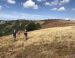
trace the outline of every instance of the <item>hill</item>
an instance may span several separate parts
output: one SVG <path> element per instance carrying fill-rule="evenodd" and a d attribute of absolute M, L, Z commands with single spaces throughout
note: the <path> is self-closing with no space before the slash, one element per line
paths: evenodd
<path fill-rule="evenodd" d="M 51 20 L 44 20 L 44 23 L 42 24 L 42 28 L 48 28 L 55 27 L 59 27 L 70 26 L 74 26 L 75 25 L 75 21 L 73 20 L 74 21 L 70 20 L 65 20 L 57 19 L 53 19 Z"/>
<path fill-rule="evenodd" d="M 18 36 L 17 34 L 17 38 L 16 41 L 13 41 L 12 35 L 0 37 L 0 58 L 74 58 L 75 56 L 75 26 L 71 26 L 67 27 L 62 27 L 50 28 L 38 30 L 33 31 L 29 32 L 28 37 L 30 38 L 26 41 L 24 37 L 24 36 L 22 31 Z"/>
<path fill-rule="evenodd" d="M 43 29 L 47 28 L 58 27 L 71 26 L 75 26 L 75 21 L 73 20 L 74 21 L 70 20 L 57 19 L 53 19 L 39 20 L 28 20 L 20 19 L 18 20 L 12 20 L 8 21 L 4 20 L 0 20 L 0 36 L 8 35 L 12 34 L 13 29 L 16 29 L 18 31 L 23 31 L 27 28 L 25 27 L 32 22 L 36 24 L 34 25 L 38 26 L 34 29 L 38 28 L 36 29 L 41 29 L 39 28 Z"/>

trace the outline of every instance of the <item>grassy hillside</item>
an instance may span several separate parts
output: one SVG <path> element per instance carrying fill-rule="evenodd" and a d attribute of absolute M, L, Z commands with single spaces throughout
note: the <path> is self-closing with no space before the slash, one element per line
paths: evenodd
<path fill-rule="evenodd" d="M 0 36 L 3 36 L 12 34 L 14 28 L 15 29 L 18 31 L 23 31 L 23 30 L 32 28 L 32 29 L 36 30 L 41 28 L 42 29 L 55 27 L 59 27 L 70 26 L 75 26 L 75 21 L 73 20 L 74 21 L 69 20 L 59 19 L 53 19 L 39 20 L 24 20 L 20 19 L 22 20 L 13 20 L 7 21 L 1 20 L 0 23 Z M 30 25 L 29 28 L 27 28 L 27 27 L 29 24 L 32 25 L 34 24 L 30 24 L 32 21 L 36 26 L 37 27 L 33 28 L 35 26 L 31 27 L 33 26 L 30 27 Z"/>
<path fill-rule="evenodd" d="M 55 19 L 57 20 L 47 20 L 42 24 L 42 28 L 48 28 L 55 27 L 59 27 L 70 26 L 74 26 L 75 25 L 75 21 L 65 20 L 61 20 Z"/>
<path fill-rule="evenodd" d="M 0 58 L 74 58 L 75 56 L 75 26 L 71 26 L 67 27 L 62 27 L 50 28 L 38 30 L 30 32 L 29 31 L 28 37 L 29 35 L 29 39 L 26 41 L 24 37 L 23 32 L 21 32 L 18 36 L 17 34 L 17 38 L 16 41 L 13 40 L 12 35 L 0 37 Z"/>

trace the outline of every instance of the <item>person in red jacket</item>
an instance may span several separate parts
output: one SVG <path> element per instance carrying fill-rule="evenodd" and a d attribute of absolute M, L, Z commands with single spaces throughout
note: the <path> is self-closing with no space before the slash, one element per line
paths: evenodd
<path fill-rule="evenodd" d="M 28 34 L 27 30 L 24 31 L 24 35 L 27 41 L 28 38 Z"/>

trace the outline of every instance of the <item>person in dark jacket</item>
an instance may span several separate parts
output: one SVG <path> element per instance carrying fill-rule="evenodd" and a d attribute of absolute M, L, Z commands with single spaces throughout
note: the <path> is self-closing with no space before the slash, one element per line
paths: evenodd
<path fill-rule="evenodd" d="M 24 31 L 24 35 L 27 41 L 28 38 L 28 34 L 27 30 Z"/>
<path fill-rule="evenodd" d="M 15 41 L 16 38 L 16 30 L 14 28 L 13 33 L 13 37 Z"/>

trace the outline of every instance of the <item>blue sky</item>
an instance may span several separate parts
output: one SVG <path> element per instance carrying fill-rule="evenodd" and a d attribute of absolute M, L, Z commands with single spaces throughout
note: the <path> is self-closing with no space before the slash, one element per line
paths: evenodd
<path fill-rule="evenodd" d="M 0 18 L 2 19 L 6 19 L 4 18 L 9 19 L 25 19 L 23 18 L 28 19 L 66 19 L 64 18 L 69 19 L 67 18 L 71 19 L 75 19 L 75 7 L 74 3 L 75 5 L 75 0 L 0 0 Z"/>

